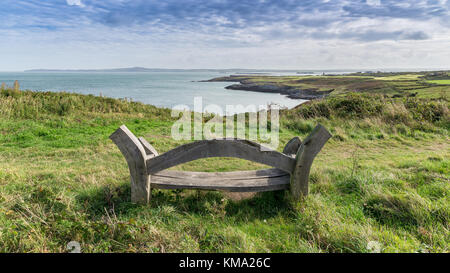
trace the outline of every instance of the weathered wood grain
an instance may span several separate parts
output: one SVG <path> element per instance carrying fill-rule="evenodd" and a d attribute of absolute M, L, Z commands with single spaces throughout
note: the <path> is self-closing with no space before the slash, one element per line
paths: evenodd
<path fill-rule="evenodd" d="M 125 125 L 123 125 L 111 135 L 110 138 L 118 147 L 128 163 L 131 179 L 131 201 L 135 203 L 148 203 L 150 200 L 150 177 L 147 172 L 146 161 L 147 156 L 144 148 L 141 143 L 129 130 Z"/>
<path fill-rule="evenodd" d="M 144 138 L 143 137 L 139 137 L 138 139 L 144 148 L 145 151 L 147 156 L 150 158 L 154 157 L 159 155 L 155 148 Z"/>
<path fill-rule="evenodd" d="M 319 124 L 315 128 L 307 138 L 303 142 L 300 146 L 296 155 L 296 161 L 295 168 L 291 176 L 290 189 L 291 193 L 295 200 L 299 200 L 301 196 L 307 196 L 309 189 L 309 185 L 308 183 L 309 179 L 310 169 L 314 159 L 331 136 L 331 135 L 323 126 Z"/>
<path fill-rule="evenodd" d="M 299 137 L 294 137 L 286 144 L 283 150 L 283 153 L 290 156 L 295 157 L 296 154 L 301 144 L 301 141 Z"/>
<path fill-rule="evenodd" d="M 289 189 L 289 173 L 276 169 L 267 169 L 263 170 L 228 172 L 216 172 L 212 173 L 198 172 L 172 171 L 162 171 L 152 175 L 151 184 L 152 188 L 165 189 L 190 189 L 213 190 L 220 190 L 234 192 L 256 192 L 282 190 Z"/>
<path fill-rule="evenodd" d="M 184 163 L 202 158 L 215 157 L 234 157 L 248 160 L 268 165 L 290 173 L 294 170 L 295 160 L 291 157 L 273 150 L 267 151 L 267 148 L 262 152 L 261 145 L 250 141 L 238 139 L 216 139 L 212 140 L 204 140 L 195 142 L 180 146 L 163 154 L 147 160 L 147 169 L 149 174 L 153 174 L 162 170 Z"/>

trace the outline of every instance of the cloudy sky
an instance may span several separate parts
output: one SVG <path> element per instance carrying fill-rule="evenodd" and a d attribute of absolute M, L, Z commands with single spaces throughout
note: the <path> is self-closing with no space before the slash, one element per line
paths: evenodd
<path fill-rule="evenodd" d="M 0 7 L 0 71 L 7 71 L 40 68 L 66 69 L 127 67 L 134 66 L 169 68 L 241 68 L 295 69 L 378 68 L 450 68 L 450 0 L 361 0 L 357 1 L 343 0 L 203 0 L 45 0 L 1 0 Z"/>

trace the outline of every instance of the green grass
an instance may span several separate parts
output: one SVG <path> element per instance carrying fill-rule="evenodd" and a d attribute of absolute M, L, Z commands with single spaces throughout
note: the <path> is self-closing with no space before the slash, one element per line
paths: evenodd
<path fill-rule="evenodd" d="M 399 74 L 401 75 L 384 76 L 380 77 L 376 77 L 375 79 L 380 80 L 391 81 L 398 80 L 402 81 L 407 80 L 418 80 L 421 75 L 419 74 Z"/>
<path fill-rule="evenodd" d="M 428 82 L 437 84 L 450 85 L 450 80 L 429 80 L 431 81 L 426 81 Z"/>
<path fill-rule="evenodd" d="M 249 199 L 238 200 L 237 196 L 219 192 L 153 190 L 151 206 L 131 204 L 130 198 L 129 174 L 125 160 L 108 136 L 123 123 L 136 135 L 143 136 L 161 153 L 184 143 L 170 138 L 170 129 L 173 122 L 169 110 L 127 101 L 65 93 L 42 93 L 5 90 L 0 95 L 0 211 L 0 252 L 65 252 L 67 243 L 74 240 L 80 242 L 83 252 L 368 252 L 367 244 L 373 240 L 379 243 L 383 252 L 449 252 L 450 187 L 448 134 L 450 127 L 447 99 L 405 98 L 391 98 L 380 95 L 349 94 L 312 102 L 281 114 L 280 149 L 294 136 L 305 137 L 319 121 L 334 134 L 312 165 L 310 196 L 297 203 L 292 203 L 284 194 L 276 193 L 259 194 Z M 226 171 L 265 168 L 259 164 L 237 159 L 216 158 L 195 161 L 174 168 L 195 171 Z"/>

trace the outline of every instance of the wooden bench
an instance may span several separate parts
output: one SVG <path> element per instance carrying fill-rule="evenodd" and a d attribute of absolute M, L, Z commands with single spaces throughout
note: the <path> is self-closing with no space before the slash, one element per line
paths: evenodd
<path fill-rule="evenodd" d="M 308 194 L 308 184 L 310 169 L 314 159 L 331 135 L 323 126 L 318 125 L 302 143 L 298 136 L 290 140 L 284 148 L 283 153 L 263 147 L 259 144 L 251 141 L 239 139 L 224 139 L 202 140 L 180 146 L 163 154 L 159 155 L 155 148 L 142 137 L 138 138 L 123 125 L 111 135 L 110 139 L 116 144 L 127 161 L 131 177 L 131 201 L 135 203 L 149 203 L 151 198 L 151 189 L 186 189 L 221 190 L 235 192 L 256 192 L 282 190 L 289 190 L 296 200 Z M 212 173 L 200 172 L 170 171 L 165 169 L 187 162 L 208 157 L 234 157 L 248 160 L 268 165 L 274 168 L 261 170 L 228 172 L 216 172 Z"/>

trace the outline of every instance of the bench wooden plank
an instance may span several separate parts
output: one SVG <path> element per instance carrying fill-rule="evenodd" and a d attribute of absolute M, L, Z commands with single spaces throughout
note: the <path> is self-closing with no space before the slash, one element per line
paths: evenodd
<path fill-rule="evenodd" d="M 214 190 L 220 190 L 234 192 L 256 192 L 280 190 L 285 190 L 289 188 L 290 175 L 282 170 L 276 169 L 266 169 L 264 170 L 228 172 L 214 172 L 210 173 L 200 172 L 170 171 L 162 171 L 152 175 L 151 184 L 151 188 L 166 189 L 191 189 Z"/>
<path fill-rule="evenodd" d="M 180 146 L 163 154 L 147 160 L 147 170 L 150 175 L 177 165 L 202 158 L 215 157 L 234 157 L 248 160 L 268 165 L 290 173 L 293 171 L 295 164 L 295 160 L 291 157 L 274 150 L 271 150 L 251 141 L 238 139 L 216 139 L 212 140 L 206 140 L 198 141 Z"/>

